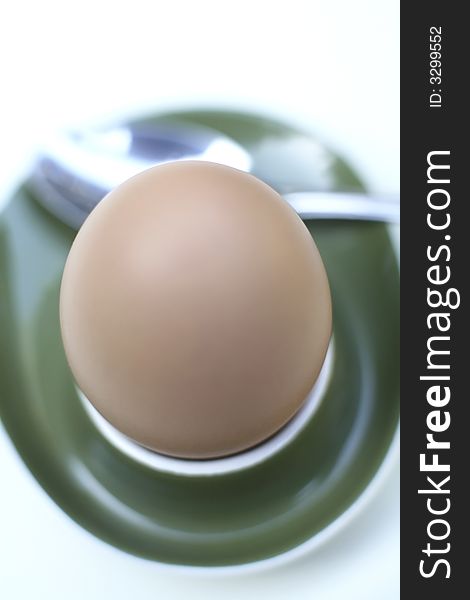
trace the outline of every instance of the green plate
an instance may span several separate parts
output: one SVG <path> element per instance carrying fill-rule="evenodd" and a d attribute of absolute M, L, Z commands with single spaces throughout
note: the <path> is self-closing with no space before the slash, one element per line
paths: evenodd
<path fill-rule="evenodd" d="M 61 271 L 75 233 L 46 213 L 24 189 L 19 189 L 0 217 L 0 416 L 21 457 L 42 487 L 69 516 L 98 537 L 135 555 L 167 563 L 210 566 L 239 564 L 264 559 L 289 550 L 322 531 L 354 503 L 376 473 L 392 441 L 398 422 L 398 274 L 396 261 L 385 225 L 372 223 L 330 221 L 307 223 L 325 261 L 333 294 L 335 350 L 333 374 L 326 396 L 317 414 L 293 443 L 264 463 L 245 471 L 213 477 L 188 477 L 159 473 L 131 461 L 110 445 L 93 426 L 77 397 L 65 359 L 59 331 L 58 300 Z M 204 111 L 177 115 L 178 119 L 210 125 L 236 138 L 253 156 L 253 172 L 282 191 L 300 189 L 358 189 L 361 185 L 348 166 L 307 136 L 286 125 L 248 114 Z M 153 120 L 173 118 L 166 115 Z"/>

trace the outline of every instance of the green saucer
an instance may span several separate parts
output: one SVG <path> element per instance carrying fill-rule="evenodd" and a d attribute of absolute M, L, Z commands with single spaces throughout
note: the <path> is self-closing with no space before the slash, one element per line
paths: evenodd
<path fill-rule="evenodd" d="M 135 555 L 166 563 L 206 566 L 232 565 L 265 559 L 288 550 L 315 536 L 347 510 L 366 488 L 383 461 L 396 431 L 399 411 L 398 380 L 399 282 L 396 260 L 385 225 L 374 223 L 329 221 L 307 223 L 323 257 L 329 276 L 334 304 L 335 357 L 331 382 L 319 411 L 294 442 L 262 464 L 241 472 L 211 477 L 188 477 L 159 473 L 131 461 L 109 444 L 95 429 L 78 398 L 64 356 L 59 330 L 58 299 L 61 272 L 75 233 L 44 211 L 24 189 L 19 189 L 0 217 L 0 416 L 21 457 L 42 487 L 72 519 L 100 538 Z M 180 119 L 208 125 L 236 138 L 253 156 L 253 173 L 283 191 L 305 189 L 359 189 L 361 184 L 346 165 L 308 137 L 283 124 L 246 114 L 203 111 L 176 115 Z M 169 119 L 168 114 L 153 121 Z"/>

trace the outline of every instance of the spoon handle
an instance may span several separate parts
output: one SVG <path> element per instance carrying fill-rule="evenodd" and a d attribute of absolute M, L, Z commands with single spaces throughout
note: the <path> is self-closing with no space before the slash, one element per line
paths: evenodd
<path fill-rule="evenodd" d="M 400 208 L 398 196 L 380 197 L 368 195 L 364 193 L 344 192 L 331 192 L 300 192 L 284 194 L 284 198 L 294 209 L 302 219 L 343 219 L 379 221 L 396 224 L 400 222 Z"/>

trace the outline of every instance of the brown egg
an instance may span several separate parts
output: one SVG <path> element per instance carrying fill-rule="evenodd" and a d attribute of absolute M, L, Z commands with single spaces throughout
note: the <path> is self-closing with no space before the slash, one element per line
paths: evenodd
<path fill-rule="evenodd" d="M 275 191 L 251 175 L 214 163 L 187 161 L 156 166 L 132 178 L 111 192 L 94 210 L 79 231 L 67 259 L 61 287 L 60 312 L 63 341 L 69 364 L 78 385 L 94 406 L 114 427 L 140 444 L 160 453 L 185 458 L 214 458 L 242 451 L 270 437 L 298 411 L 321 370 L 331 333 L 331 303 L 327 277 L 318 250 L 302 221 Z"/>

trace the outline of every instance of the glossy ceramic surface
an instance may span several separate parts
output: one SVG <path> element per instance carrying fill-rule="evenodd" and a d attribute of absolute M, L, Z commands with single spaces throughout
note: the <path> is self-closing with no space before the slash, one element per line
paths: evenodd
<path fill-rule="evenodd" d="M 334 303 L 335 358 L 331 382 L 319 411 L 295 441 L 267 461 L 245 471 L 211 477 L 187 477 L 156 472 L 125 457 L 98 433 L 79 401 L 64 356 L 58 323 L 58 295 L 61 273 L 74 233 L 40 208 L 31 196 L 20 188 L 0 217 L 0 416 L 17 449 L 38 482 L 69 516 L 103 540 L 136 555 L 167 563 L 210 566 L 239 564 L 268 558 L 303 543 L 330 524 L 358 498 L 379 468 L 396 430 L 398 419 L 398 274 L 396 261 L 386 229 L 382 224 L 338 221 L 307 223 L 323 257 L 328 272 Z M 240 142 L 253 155 L 253 172 L 282 192 L 304 189 L 360 189 L 360 183 L 347 166 L 310 138 L 285 125 L 251 115 L 205 112 L 178 114 L 178 120 L 186 119 L 220 129 Z"/>

